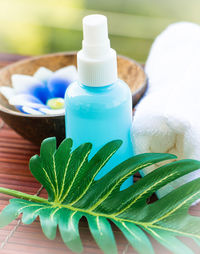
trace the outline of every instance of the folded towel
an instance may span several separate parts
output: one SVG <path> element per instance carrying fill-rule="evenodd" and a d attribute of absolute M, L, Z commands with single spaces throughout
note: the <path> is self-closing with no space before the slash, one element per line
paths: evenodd
<path fill-rule="evenodd" d="M 189 158 L 200 160 L 200 26 L 192 23 L 182 22 L 171 25 L 163 32 L 158 36 L 152 46 L 146 65 L 145 70 L 147 74 L 149 82 L 148 91 L 136 108 L 133 124 L 133 138 L 135 145 L 135 153 L 154 152 L 172 153 L 177 155 L 179 159 Z M 182 177 L 162 188 L 158 192 L 158 197 L 162 197 L 175 188 L 200 176 L 200 169 L 194 172 Z M 147 174 L 156 168 L 152 166 L 143 171 L 143 174 Z"/>

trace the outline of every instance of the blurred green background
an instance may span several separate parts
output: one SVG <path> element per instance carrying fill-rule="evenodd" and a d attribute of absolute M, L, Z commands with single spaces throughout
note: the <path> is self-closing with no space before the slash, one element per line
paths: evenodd
<path fill-rule="evenodd" d="M 131 57 L 141 62 L 145 62 L 151 45 L 154 39 L 165 27 L 171 23 L 179 21 L 190 21 L 200 23 L 200 0 L 72 0 L 0 0 L 0 52 L 4 52 L 28 55 L 34 55 L 65 51 L 77 50 L 81 48 L 82 34 L 82 25 L 81 21 L 84 16 L 89 14 L 96 13 L 104 14 L 108 17 L 110 38 L 112 47 L 116 49 L 118 53 Z"/>

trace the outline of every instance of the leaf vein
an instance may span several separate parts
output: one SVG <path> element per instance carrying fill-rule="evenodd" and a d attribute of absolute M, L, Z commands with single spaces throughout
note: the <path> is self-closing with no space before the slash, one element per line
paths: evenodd
<path fill-rule="evenodd" d="M 70 161 L 71 161 L 72 154 L 70 154 L 70 156 L 68 160 L 67 165 L 66 165 L 64 174 L 62 184 L 61 191 L 59 197 L 59 201 L 63 193 L 64 189 L 65 181 L 68 169 Z"/>
<path fill-rule="evenodd" d="M 91 180 L 88 185 L 87 185 L 85 189 L 79 197 L 77 197 L 77 199 L 69 204 L 72 205 L 79 201 L 85 194 L 91 185 L 95 177 L 98 173 L 99 171 L 107 162 L 118 149 L 118 148 L 114 150 L 106 159 L 99 167 L 95 174 L 93 176 Z"/>
<path fill-rule="evenodd" d="M 75 226 L 73 222 L 73 218 L 74 216 L 77 212 L 76 211 L 72 213 L 69 221 L 70 221 L 71 228 L 72 228 L 75 233 L 76 231 Z"/>
<path fill-rule="evenodd" d="M 130 175 L 135 173 L 136 171 L 141 170 L 139 169 L 147 166 L 152 165 L 152 163 L 147 163 L 143 165 L 141 165 L 137 167 L 133 170 L 125 175 L 124 177 L 120 178 L 110 190 L 109 192 L 108 192 L 99 200 L 91 207 L 90 207 L 89 211 L 92 211 L 100 205 L 113 191 L 120 183 L 121 182 Z"/>
<path fill-rule="evenodd" d="M 125 227 L 127 231 L 134 237 L 138 240 L 140 241 L 141 239 L 128 228 L 124 222 L 121 222 L 121 223 L 124 227 L 124 229 Z"/>
<path fill-rule="evenodd" d="M 175 212 L 181 207 L 194 197 L 200 193 L 200 191 L 199 191 L 195 193 L 191 196 L 186 199 L 176 207 L 161 217 L 157 219 L 150 223 L 153 224 L 157 223 L 157 222 L 162 220 L 169 216 Z"/>
<path fill-rule="evenodd" d="M 67 196 L 71 189 L 73 185 L 80 170 L 85 161 L 88 156 L 90 152 L 90 150 L 89 150 L 84 157 L 83 160 L 79 166 L 75 174 L 73 179 L 72 179 L 71 183 L 63 197 L 60 202 L 62 203 Z"/>
<path fill-rule="evenodd" d="M 60 207 L 57 208 L 51 213 L 50 218 L 53 222 L 53 219 L 58 210 L 60 210 Z"/>
<path fill-rule="evenodd" d="M 42 207 L 34 211 L 32 215 L 34 216 L 36 214 L 40 211 L 44 209 L 50 209 L 48 208 L 52 209 L 52 207 Z"/>
<path fill-rule="evenodd" d="M 53 157 L 53 170 L 55 178 L 56 190 L 56 195 L 57 197 L 59 192 L 58 187 L 58 182 L 56 170 L 55 159 L 55 155 L 51 156 Z"/>
<path fill-rule="evenodd" d="M 99 220 L 99 216 L 97 216 L 96 219 L 97 227 L 101 236 L 103 235 L 103 233 L 101 229 Z"/>
<path fill-rule="evenodd" d="M 17 211 L 21 213 L 21 212 L 23 209 L 36 206 L 37 207 L 38 205 L 38 207 L 42 206 L 43 208 L 43 205 L 37 204 L 29 204 L 31 205 L 27 205 L 25 206 L 20 208 L 20 209 Z M 24 201 L 24 203 L 25 203 L 25 202 Z M 26 202 L 26 204 L 27 204 L 27 203 Z"/>
<path fill-rule="evenodd" d="M 174 175 L 174 173 L 171 173 L 171 174 L 163 178 L 159 181 L 158 181 L 152 185 L 144 191 L 139 195 L 129 204 L 124 208 L 118 212 L 113 215 L 117 216 L 125 211 L 138 201 L 143 195 L 149 191 L 150 191 L 157 185 L 161 183 L 165 180 Z"/>
<path fill-rule="evenodd" d="M 51 186 L 54 194 L 56 199 L 56 197 L 57 197 L 55 188 L 52 182 L 51 181 L 51 180 L 46 170 L 44 170 L 46 169 L 42 167 L 42 169 L 44 172 L 47 178 L 47 179 Z"/>

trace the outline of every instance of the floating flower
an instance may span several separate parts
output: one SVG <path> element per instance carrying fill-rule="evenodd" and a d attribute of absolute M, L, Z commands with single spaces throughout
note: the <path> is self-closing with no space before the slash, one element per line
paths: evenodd
<path fill-rule="evenodd" d="M 65 92 L 70 83 L 77 80 L 77 71 L 75 66 L 71 65 L 60 69 L 54 72 L 44 67 L 40 67 L 37 71 L 33 76 L 18 74 L 14 74 L 11 78 L 12 83 L 12 87 L 1 87 L 0 91 L 7 99 L 10 105 L 14 105 L 17 109 L 24 113 L 29 114 L 37 115 L 52 114 L 57 114 L 64 113 L 64 98 Z"/>

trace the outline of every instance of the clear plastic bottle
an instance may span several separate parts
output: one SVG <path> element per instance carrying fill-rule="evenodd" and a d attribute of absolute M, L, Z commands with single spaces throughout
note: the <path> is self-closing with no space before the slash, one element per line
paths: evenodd
<path fill-rule="evenodd" d="M 123 142 L 122 146 L 98 174 L 95 179 L 99 179 L 114 167 L 128 158 L 134 155 L 131 139 L 132 111 L 132 99 L 131 92 L 127 84 L 117 78 L 117 69 L 116 52 L 110 46 L 107 29 L 107 20 L 105 16 L 99 15 L 91 15 L 83 18 L 83 30 L 84 34 L 83 49 L 79 51 L 77 57 L 79 80 L 71 84 L 68 88 L 65 95 L 66 125 L 66 136 L 72 138 L 74 143 L 74 148 L 85 142 L 91 142 L 93 145 L 91 156 L 105 144 L 110 141 L 116 139 L 121 139 Z M 129 178 L 121 187 L 126 188 L 132 184 L 132 178 Z"/>

